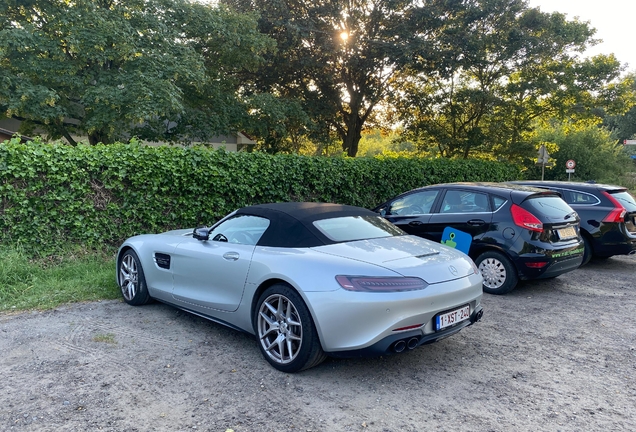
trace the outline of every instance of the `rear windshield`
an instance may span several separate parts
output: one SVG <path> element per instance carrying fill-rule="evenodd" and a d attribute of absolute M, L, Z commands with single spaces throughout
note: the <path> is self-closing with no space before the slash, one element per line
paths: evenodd
<path fill-rule="evenodd" d="M 564 200 L 557 196 L 536 196 L 528 199 L 524 202 L 524 206 L 527 206 L 530 211 L 537 216 L 543 215 L 549 218 L 562 218 L 574 212 L 574 211 Z"/>
<path fill-rule="evenodd" d="M 314 226 L 319 229 L 322 233 L 332 241 L 343 242 L 404 235 L 403 231 L 380 216 L 349 216 L 345 217 L 318 220 L 313 222 Z"/>
<path fill-rule="evenodd" d="M 636 211 L 636 201 L 630 193 L 626 191 L 614 193 L 610 192 L 611 196 L 617 200 L 628 212 L 632 212 Z"/>

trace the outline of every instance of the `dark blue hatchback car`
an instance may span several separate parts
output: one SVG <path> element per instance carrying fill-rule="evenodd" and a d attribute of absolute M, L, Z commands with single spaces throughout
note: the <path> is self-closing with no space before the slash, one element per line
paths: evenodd
<path fill-rule="evenodd" d="M 468 254 L 476 263 L 484 278 L 484 291 L 493 294 L 503 294 L 512 290 L 520 280 L 555 277 L 578 268 L 583 260 L 584 244 L 579 231 L 579 219 L 577 214 L 556 192 L 524 186 L 496 183 L 450 183 L 419 188 L 400 195 L 378 206 L 374 210 L 408 233 L 439 242 L 445 229 L 449 227 L 469 234 L 472 238 Z"/>

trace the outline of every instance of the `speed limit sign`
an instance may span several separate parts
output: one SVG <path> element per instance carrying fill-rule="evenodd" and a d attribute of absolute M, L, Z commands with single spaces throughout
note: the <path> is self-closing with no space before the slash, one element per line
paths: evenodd
<path fill-rule="evenodd" d="M 566 163 L 566 168 L 569 169 L 574 169 L 576 165 L 575 161 L 573 160 L 568 160 Z"/>

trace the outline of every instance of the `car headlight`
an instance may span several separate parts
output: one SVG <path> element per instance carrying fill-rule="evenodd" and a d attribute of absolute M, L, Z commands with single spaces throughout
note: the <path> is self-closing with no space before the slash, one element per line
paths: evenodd
<path fill-rule="evenodd" d="M 409 291 L 425 289 L 428 285 L 424 280 L 414 277 L 375 277 L 353 276 L 337 275 L 336 280 L 343 289 L 350 291 L 367 292 L 394 292 Z"/>

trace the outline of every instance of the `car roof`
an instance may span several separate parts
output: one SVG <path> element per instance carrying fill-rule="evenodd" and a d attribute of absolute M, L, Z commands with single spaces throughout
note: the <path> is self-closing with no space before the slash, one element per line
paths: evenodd
<path fill-rule="evenodd" d="M 559 188 L 590 191 L 593 190 L 616 191 L 627 190 L 627 188 L 622 186 L 589 182 L 554 181 L 528 180 L 521 181 L 511 182 L 516 184 L 533 185 L 544 187 L 554 187 Z"/>
<path fill-rule="evenodd" d="M 509 191 L 527 192 L 529 194 L 539 193 L 546 191 L 539 188 L 519 184 L 492 182 L 455 182 L 451 183 L 437 184 L 423 187 L 415 190 L 442 187 L 451 187 L 471 189 L 480 189 L 484 191 L 504 190 Z"/>
<path fill-rule="evenodd" d="M 258 246 L 283 247 L 291 248 L 312 247 L 337 243 L 327 237 L 314 226 L 313 222 L 318 220 L 350 216 L 369 216 L 378 217 L 377 213 L 360 207 L 329 203 L 307 202 L 285 202 L 281 203 L 273 203 L 250 206 L 239 209 L 234 214 L 252 215 L 266 218 L 270 221 L 270 225 L 258 241 Z"/>

